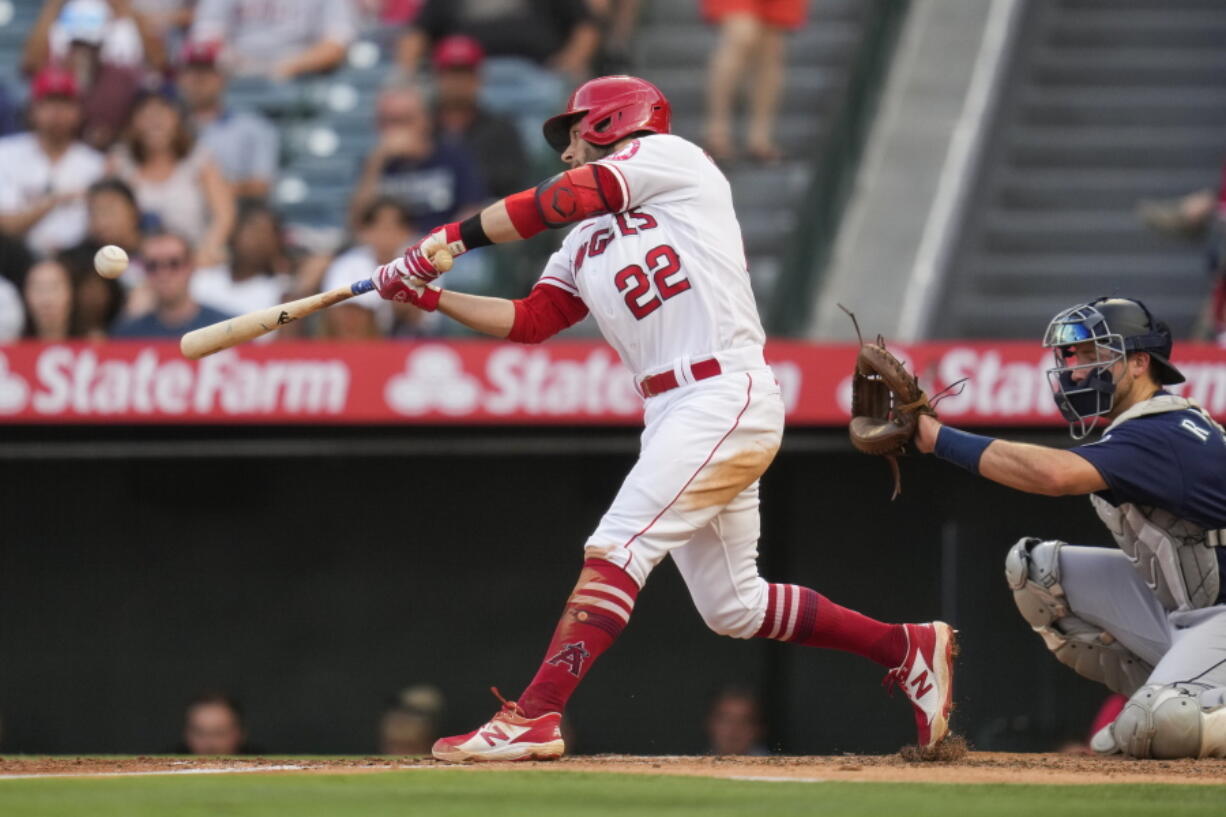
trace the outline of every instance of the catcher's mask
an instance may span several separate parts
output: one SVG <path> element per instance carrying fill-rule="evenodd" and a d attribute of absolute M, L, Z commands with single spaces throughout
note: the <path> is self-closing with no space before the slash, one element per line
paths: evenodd
<path fill-rule="evenodd" d="M 1089 303 L 1071 307 L 1057 314 L 1048 325 L 1042 345 L 1053 350 L 1056 366 L 1047 372 L 1057 406 L 1070 427 L 1070 434 L 1075 439 L 1082 439 L 1093 429 L 1099 417 L 1108 415 L 1113 408 L 1116 386 L 1112 368 L 1131 352 L 1142 351 L 1149 353 L 1152 362 L 1151 371 L 1160 384 L 1182 383 L 1184 378 L 1168 360 L 1172 344 L 1170 331 L 1164 323 L 1156 321 L 1141 301 L 1121 298 L 1100 298 Z"/>

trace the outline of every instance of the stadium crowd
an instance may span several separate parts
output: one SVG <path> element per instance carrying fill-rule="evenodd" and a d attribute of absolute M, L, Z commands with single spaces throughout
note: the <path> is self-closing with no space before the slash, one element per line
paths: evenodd
<path fill-rule="evenodd" d="M 43 0 L 20 54 L 0 54 L 18 62 L 24 88 L 0 78 L 0 340 L 174 336 L 217 318 L 274 304 L 367 276 L 373 264 L 387 262 L 422 233 L 533 183 L 558 167 L 540 139 L 540 122 L 560 109 L 570 88 L 591 75 L 627 71 L 641 0 L 133 0 Z M 771 129 L 784 74 L 783 35 L 804 23 L 806 0 L 737 3 L 726 0 L 689 0 L 719 31 L 719 44 L 711 57 L 705 139 L 714 158 L 733 159 L 731 116 L 745 76 L 751 79 L 746 157 L 765 163 L 779 160 Z M 292 154 L 313 155 L 294 142 L 293 106 L 350 66 L 385 66 L 373 98 L 361 97 L 351 86 L 326 88 L 363 117 L 363 149 L 348 172 L 343 202 L 322 204 L 329 229 L 287 217 L 286 202 L 309 200 L 316 194 L 286 170 Z M 370 293 L 277 336 L 336 338 L 412 337 L 459 330 L 407 306 L 393 308 Z M 448 278 L 469 291 L 492 291 L 531 280 L 547 248 L 539 242 L 515 253 L 471 252 Z M 121 246 L 134 262 L 117 284 L 93 275 L 92 254 L 106 243 Z M 237 84 L 286 102 L 287 118 L 232 91 Z"/>
<path fill-rule="evenodd" d="M 295 3 L 246 0 L 45 0 L 20 57 L 26 89 L 0 86 L 0 341 L 116 337 L 170 337 L 221 318 L 366 277 L 376 265 L 391 260 L 420 234 L 533 182 L 533 157 L 521 136 L 563 103 L 570 86 L 602 66 L 602 39 L 634 2 L 546 0 L 518 3 L 451 3 L 444 0 L 304 0 Z M 376 97 L 371 125 L 378 138 L 353 172 L 349 206 L 326 236 L 285 223 L 274 193 L 284 164 L 286 130 L 259 111 L 230 104 L 230 82 L 263 83 L 265 88 L 305 86 L 345 64 L 354 45 L 373 45 L 397 56 Z M 281 336 L 372 338 L 438 333 L 443 327 L 410 306 L 394 308 L 371 293 Z M 108 243 L 127 251 L 133 264 L 117 283 L 93 274 L 93 253 Z M 505 85 L 509 115 L 485 108 L 490 83 Z M 476 252 L 456 271 L 480 282 L 490 261 Z"/>

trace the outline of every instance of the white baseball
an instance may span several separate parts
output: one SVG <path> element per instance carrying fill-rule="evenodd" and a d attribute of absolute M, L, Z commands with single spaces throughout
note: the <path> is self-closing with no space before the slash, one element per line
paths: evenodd
<path fill-rule="evenodd" d="M 117 278 L 127 269 L 129 262 L 127 253 L 121 248 L 115 245 L 106 245 L 97 251 L 94 258 L 95 269 L 99 275 L 109 279 Z"/>

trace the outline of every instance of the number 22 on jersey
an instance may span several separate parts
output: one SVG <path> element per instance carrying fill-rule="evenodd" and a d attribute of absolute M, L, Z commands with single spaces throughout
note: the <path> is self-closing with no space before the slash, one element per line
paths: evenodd
<path fill-rule="evenodd" d="M 619 292 L 623 293 L 626 305 L 637 320 L 641 320 L 662 306 L 664 301 L 690 289 L 690 283 L 681 270 L 681 263 L 676 251 L 670 246 L 665 244 L 654 247 L 647 252 L 644 261 L 646 268 L 637 264 L 630 265 L 615 273 L 614 282 Z"/>

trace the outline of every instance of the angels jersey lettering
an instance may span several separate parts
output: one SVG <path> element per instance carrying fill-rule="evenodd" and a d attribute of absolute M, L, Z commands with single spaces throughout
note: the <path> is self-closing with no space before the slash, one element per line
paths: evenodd
<path fill-rule="evenodd" d="M 629 141 L 622 149 L 596 163 L 612 169 L 622 188 L 625 211 L 591 218 L 575 226 L 546 266 L 538 284 L 558 287 L 581 298 L 624 363 L 639 377 L 667 369 L 679 358 L 702 359 L 718 352 L 764 345 L 765 338 L 750 284 L 741 236 L 727 179 L 699 147 L 675 135 L 653 135 Z"/>

